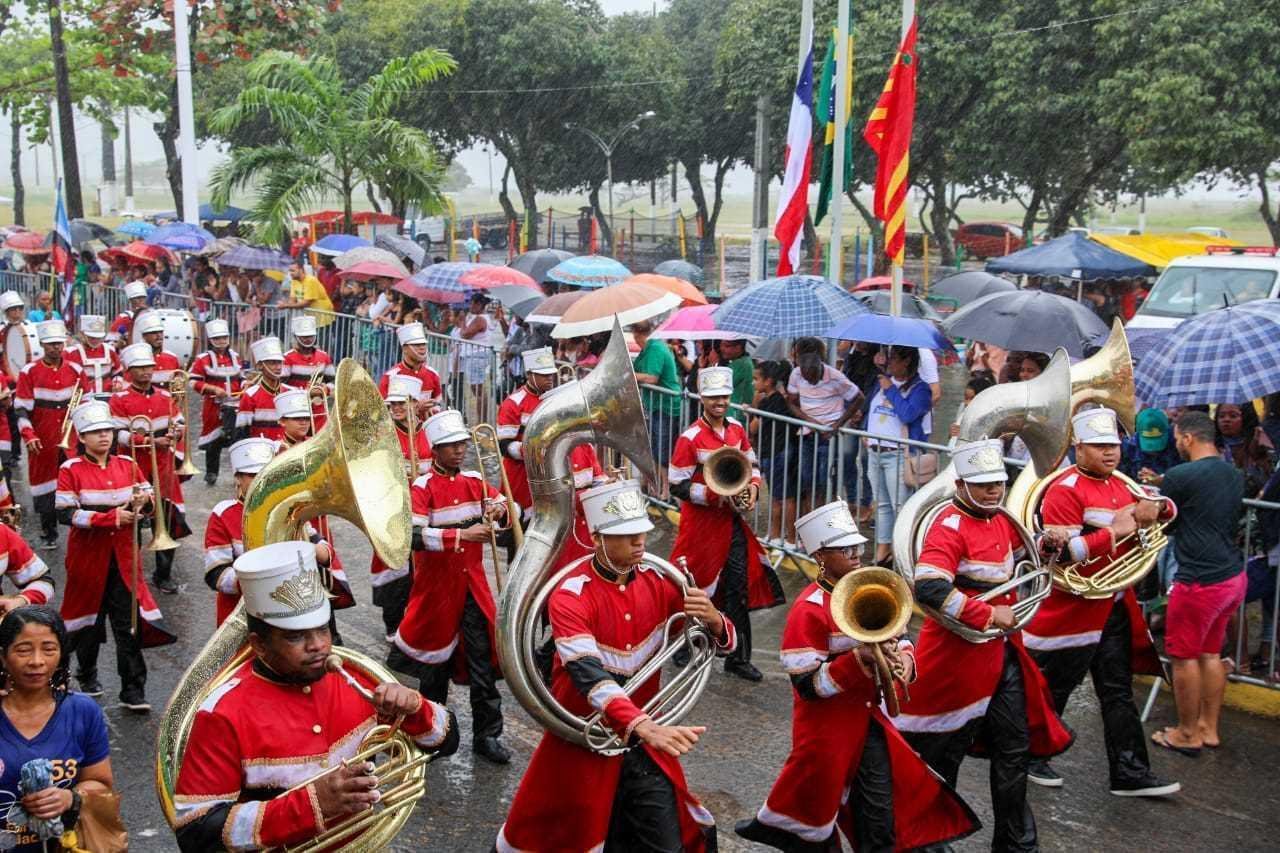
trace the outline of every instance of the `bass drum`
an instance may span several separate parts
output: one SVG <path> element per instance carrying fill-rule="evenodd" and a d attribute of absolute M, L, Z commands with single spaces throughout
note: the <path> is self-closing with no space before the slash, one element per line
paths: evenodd
<path fill-rule="evenodd" d="M 43 356 L 43 349 L 39 342 L 35 324 L 27 321 L 8 325 L 4 329 L 3 346 L 4 368 L 10 378 L 16 379 L 24 366 L 35 359 Z"/>
<path fill-rule="evenodd" d="M 138 332 L 140 318 L 154 313 L 159 315 L 163 328 L 163 350 L 171 353 L 177 357 L 183 369 L 188 368 L 196 354 L 200 339 L 200 330 L 197 322 L 189 311 L 182 309 L 158 308 L 160 309 L 145 309 L 134 318 L 130 334 L 130 344 L 141 341 L 141 336 Z"/>

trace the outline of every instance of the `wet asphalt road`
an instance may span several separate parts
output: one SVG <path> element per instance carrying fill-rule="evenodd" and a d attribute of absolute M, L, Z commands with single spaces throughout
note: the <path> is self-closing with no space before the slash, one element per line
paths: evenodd
<path fill-rule="evenodd" d="M 1222 748 L 1192 760 L 1158 750 L 1153 759 L 1158 774 L 1182 781 L 1184 792 L 1163 802 L 1116 798 L 1107 793 L 1105 757 L 1095 699 L 1086 685 L 1075 697 L 1066 717 L 1079 734 L 1075 746 L 1055 763 L 1067 786 L 1054 791 L 1032 787 L 1031 794 L 1044 850 L 1258 851 L 1280 848 L 1280 730 L 1275 722 L 1228 710 L 1224 714 Z M 731 831 L 734 821 L 751 815 L 765 797 L 789 747 L 791 690 L 776 655 L 786 607 L 755 614 L 755 661 L 767 677 L 756 686 L 716 672 L 690 721 L 710 728 L 685 765 L 690 784 L 719 821 L 721 850 L 764 850 L 739 841 Z M 232 495 L 224 459 L 223 482 L 210 489 L 198 478 L 185 486 L 189 520 L 197 532 L 179 548 L 174 574 L 185 584 L 179 596 L 157 595 L 167 621 L 180 634 L 177 644 L 147 651 L 148 696 L 156 711 L 140 718 L 114 706 L 118 686 L 111 647 L 102 654 L 103 701 L 111 735 L 113 768 L 135 852 L 176 850 L 154 792 L 154 744 L 161 710 L 176 681 L 213 630 L 214 596 L 202 581 L 200 545 L 206 516 L 215 503 Z M 393 850 L 486 851 L 490 847 L 541 731 L 504 689 L 505 742 L 515 755 L 512 765 L 498 768 L 474 757 L 470 750 L 470 715 L 464 690 L 454 687 L 449 700 L 462 726 L 463 742 L 458 754 L 430 766 L 427 792 Z M 338 615 L 345 642 L 380 659 L 386 653 L 379 614 L 371 604 L 367 579 L 369 548 L 359 531 L 341 520 L 333 521 L 334 535 L 361 604 Z M 990 821 L 985 762 L 969 759 L 961 770 L 960 790 L 985 823 Z M 1172 704 L 1166 693 L 1157 705 L 1149 730 L 1172 719 Z M 957 847 L 964 852 L 988 848 L 991 833 L 985 829 Z M 670 532 L 664 527 L 654 536 L 650 551 L 669 554 Z M 61 586 L 64 552 L 43 553 Z M 793 574 L 784 577 L 789 599 L 804 582 Z M 29 508 L 24 476 L 15 477 L 15 492 Z M 26 532 L 33 542 L 36 524 L 28 517 Z"/>

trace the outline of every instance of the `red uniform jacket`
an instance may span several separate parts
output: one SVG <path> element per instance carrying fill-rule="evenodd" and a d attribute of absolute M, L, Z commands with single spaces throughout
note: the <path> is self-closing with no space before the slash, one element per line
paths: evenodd
<path fill-rule="evenodd" d="M 263 437 L 278 441 L 282 439 L 284 434 L 279 424 L 279 418 L 275 408 L 274 397 L 283 387 L 268 388 L 260 381 L 246 387 L 240 399 L 236 424 L 239 430 L 248 430 L 247 437 Z"/>
<path fill-rule="evenodd" d="M 792 751 L 757 818 L 761 823 L 790 833 L 807 842 L 818 843 L 830 838 L 837 822 L 847 838 L 854 838 L 854 817 L 847 804 L 846 792 L 854 785 L 868 728 L 873 720 L 881 726 L 889 748 L 893 791 L 895 838 L 899 850 L 947 842 L 975 831 L 980 825 L 967 805 L 911 749 L 881 709 L 875 683 L 864 674 L 853 651 L 860 643 L 840 632 L 831 615 L 828 594 L 814 582 L 801 592 L 788 615 L 779 652 L 784 668 L 794 681 L 806 677 L 813 691 L 807 696 L 793 690 Z M 900 653 L 911 654 L 912 644 L 904 639 L 899 644 Z"/>
<path fill-rule="evenodd" d="M 919 634 L 919 675 L 895 722 L 900 731 L 941 732 L 958 730 L 969 721 L 984 716 L 1003 667 L 1006 643 L 1012 643 L 1019 657 L 1024 685 L 1032 756 L 1049 757 L 1068 748 L 1073 737 L 1056 713 L 1046 681 L 1024 648 L 1019 633 L 981 643 L 970 643 L 929 617 Z M 1021 552 L 1021 540 L 1007 516 L 979 517 L 953 502 L 939 513 L 926 535 L 914 572 L 915 582 L 940 579 L 953 585 L 940 609 L 968 626 L 979 630 L 988 626 L 993 605 L 976 600 L 982 590 L 954 586 L 957 580 L 996 586 L 1012 577 L 1016 558 Z M 995 600 L 995 604 L 1012 604 L 1015 598 L 1011 594 Z"/>
<path fill-rule="evenodd" d="M 132 448 L 132 454 L 148 483 L 154 481 L 150 449 L 136 445 L 145 440 L 135 438 L 128 428 L 131 418 L 145 416 L 151 420 L 153 438 L 167 435 L 171 423 L 179 423 L 180 419 L 173 399 L 166 390 L 152 384 L 145 393 L 132 386 L 111 396 L 110 409 L 118 424 L 118 448 Z M 185 507 L 181 483 L 175 473 L 175 454 L 172 447 L 156 447 L 155 456 L 159 469 L 160 497 L 171 505 L 172 509 L 167 517 L 170 535 L 176 539 L 191 534 L 184 520 Z"/>
<path fill-rule="evenodd" d="M 1077 560 L 1100 558 L 1097 565 L 1085 569 L 1086 574 L 1095 574 L 1137 545 L 1134 538 L 1116 548 L 1109 528 L 1118 510 L 1137 501 L 1118 477 L 1097 478 L 1073 466 L 1059 473 L 1045 492 L 1041 510 L 1042 523 L 1046 529 L 1065 530 L 1071 537 L 1064 559 Z M 1086 599 L 1055 587 L 1023 632 L 1024 643 L 1028 649 L 1046 651 L 1097 644 L 1101 640 L 1102 629 L 1117 601 L 1128 610 L 1131 638 L 1131 654 L 1134 671 L 1155 675 L 1163 672 L 1132 586 L 1112 598 Z M 1161 503 L 1163 518 L 1172 518 L 1176 511 L 1172 503 Z"/>
<path fill-rule="evenodd" d="M 459 530 L 480 520 L 485 502 L 498 498 L 498 492 L 486 483 L 478 472 L 463 471 L 451 476 L 434 469 L 417 479 L 411 488 L 414 535 L 425 549 L 416 546 L 412 552 L 413 576 L 410 598 L 393 643 L 401 653 L 420 664 L 436 665 L 448 662 L 461 650 L 460 626 L 468 592 L 486 617 L 492 634 L 496 608 L 484 567 L 484 550 L 488 545 L 482 542 L 464 542 Z M 455 678 L 462 677 L 464 667 L 459 666 Z M 457 654 L 457 660 L 461 665 L 464 655 Z"/>
<path fill-rule="evenodd" d="M 690 499 L 680 501 L 681 521 L 672 551 L 672 561 L 684 556 L 698 585 L 715 599 L 718 590 L 721 572 L 731 545 L 734 525 L 739 525 L 745 535 L 747 550 L 748 604 L 752 610 L 774 606 L 783 602 L 781 587 L 760 543 L 743 515 L 720 503 L 719 496 L 707 489 L 701 465 L 713 451 L 725 446 L 737 448 L 747 454 L 752 466 L 752 483 L 759 486 L 760 474 L 748 436 L 740 422 L 727 417 L 724 434 L 717 433 L 702 417 L 679 436 L 673 449 L 668 471 L 669 484 L 689 483 Z"/>
<path fill-rule="evenodd" d="M 13 450 L 13 439 L 6 410 L 13 405 L 12 396 L 0 403 L 0 451 L 7 453 Z M 0 374 L 0 386 L 12 393 L 16 387 L 16 381 L 5 374 Z M 0 361 L 4 360 L 0 353 Z"/>
<path fill-rule="evenodd" d="M 176 371 L 182 369 L 182 364 L 176 355 L 164 350 L 154 352 L 155 366 L 152 377 L 153 384 L 164 387 L 167 391 Z"/>
<path fill-rule="evenodd" d="M 371 706 L 337 673 L 328 673 L 310 685 L 283 684 L 266 678 L 249 660 L 206 698 L 197 711 L 180 769 L 176 789 L 177 830 L 218 808 L 230 805 L 221 834 L 227 850 L 263 849 L 302 843 L 320 832 L 325 822 L 312 784 L 286 795 L 284 791 L 355 755 L 365 734 L 379 721 Z M 425 700 L 417 713 L 404 718 L 400 726 L 422 749 L 441 747 L 449 733 L 449 714 L 441 705 Z M 375 684 L 365 674 L 348 666 L 346 671 L 368 688 Z"/>
<path fill-rule="evenodd" d="M 235 350 L 230 348 L 220 353 L 215 350 L 210 350 L 200 354 L 193 363 L 191 373 L 195 392 L 202 395 L 201 420 L 201 431 L 197 444 L 201 449 L 212 442 L 232 437 L 224 434 L 222 412 L 224 404 L 236 407 L 233 395 L 241 389 L 243 364 Z M 221 400 L 214 396 L 214 388 L 222 388 L 229 395 Z"/>
<path fill-rule="evenodd" d="M 131 335 L 131 331 L 135 316 L 133 312 L 129 311 L 125 311 L 118 314 L 112 322 L 108 334 L 116 336 L 112 339 L 122 343 L 122 347 L 129 344 Z"/>
<path fill-rule="evenodd" d="M 145 571 L 137 571 L 134 562 L 135 545 L 131 525 L 116 527 L 116 508 L 130 503 L 134 485 L 138 484 L 149 494 L 151 489 L 138 466 L 127 456 L 111 455 L 104 468 L 85 456 L 66 461 L 59 469 L 56 502 L 59 510 L 70 511 L 71 521 L 66 560 L 67 583 L 60 612 L 69 632 L 91 627 L 97 620 L 110 566 L 113 562 L 126 588 L 137 588 L 142 646 L 148 647 L 173 643 L 177 637 L 167 629 L 147 583 Z"/>
<path fill-rule="evenodd" d="M 420 476 L 430 472 L 432 451 L 424 429 L 419 425 L 415 440 L 417 458 L 418 472 L 408 472 L 408 463 L 410 459 L 410 437 L 408 431 L 397 424 L 396 431 L 402 453 L 406 461 L 406 471 L 410 485 Z M 410 569 L 409 563 L 399 567 L 391 568 L 381 561 L 375 551 L 371 560 L 371 586 L 376 589 L 400 578 L 408 576 Z"/>
<path fill-rule="evenodd" d="M 81 385 L 84 392 L 105 397 L 114 391 L 114 385 L 120 376 L 122 368 L 118 353 L 110 343 L 101 343 L 94 347 L 87 347 L 81 342 L 77 341 L 67 347 L 64 353 L 67 359 L 81 365 L 83 371 Z"/>
<path fill-rule="evenodd" d="M 379 379 L 379 393 L 385 398 L 388 392 L 389 380 L 392 375 L 402 374 L 412 376 L 422 380 L 422 390 L 418 401 L 439 401 L 443 399 L 443 389 L 438 373 L 424 362 L 416 369 L 408 367 L 403 361 L 389 368 Z"/>
<path fill-rule="evenodd" d="M 0 524 L 0 574 L 10 579 L 18 589 L 19 594 L 30 604 L 40 605 L 49 603 L 54 596 L 54 585 L 47 566 L 31 549 L 18 533 L 5 524 Z"/>
<path fill-rule="evenodd" d="M 284 383 L 288 386 L 305 389 L 315 373 L 322 372 L 326 377 L 324 384 L 328 394 L 332 394 L 334 385 L 335 367 L 329 353 L 315 346 L 309 354 L 304 354 L 293 348 L 285 352 L 284 357 L 282 377 Z M 326 422 L 326 412 L 325 403 L 314 397 L 311 402 L 317 431 L 323 427 Z"/>
<path fill-rule="evenodd" d="M 571 712 L 584 717 L 600 711 L 607 725 L 629 741 L 636 724 L 648 718 L 641 708 L 658 691 L 662 677 L 658 673 L 628 697 L 619 682 L 636 673 L 660 648 L 667 618 L 683 609 L 683 592 L 656 572 L 641 565 L 626 584 L 613 584 L 597 576 L 590 557 L 579 560 L 548 599 L 548 613 L 556 646 L 551 683 L 552 695 Z M 623 756 L 604 756 L 545 733 L 532 758 L 495 845 L 500 853 L 515 851 L 599 850 L 606 839 Z M 688 789 L 679 760 L 646 746 L 632 747 L 645 749 L 674 787 L 685 851 L 705 851 L 705 832 L 715 825 L 712 816 Z M 569 665 L 581 673 L 599 673 L 599 680 L 585 693 L 574 681 Z M 726 634 L 718 651 L 727 654 L 736 646 L 736 631 L 726 618 Z"/>
<path fill-rule="evenodd" d="M 64 358 L 58 366 L 50 366 L 42 358 L 28 363 L 19 372 L 13 404 L 17 412 L 20 432 L 24 442 L 38 437 L 43 445 L 39 452 L 27 452 L 30 491 L 34 499 L 53 494 L 57 487 L 58 467 L 65 455 L 58 445 L 62 437 L 62 426 L 70 399 L 80 381 L 81 366 Z"/>

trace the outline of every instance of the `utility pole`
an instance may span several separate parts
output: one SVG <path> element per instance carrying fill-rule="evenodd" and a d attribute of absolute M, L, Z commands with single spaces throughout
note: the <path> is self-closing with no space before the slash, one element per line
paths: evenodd
<path fill-rule="evenodd" d="M 101 156 L 102 184 L 100 190 L 100 206 L 102 215 L 110 215 L 116 212 L 117 204 L 116 185 L 115 138 L 113 130 L 109 122 L 103 121 L 101 125 Z"/>
<path fill-rule="evenodd" d="M 764 280 L 767 263 L 769 224 L 769 185 L 770 175 L 769 160 L 770 126 L 768 112 L 768 95 L 757 96 L 754 157 L 753 162 L 755 173 L 749 277 L 752 282 Z"/>
<path fill-rule="evenodd" d="M 127 106 L 124 111 L 124 145 L 125 167 L 125 210 L 132 213 L 135 209 L 134 204 L 134 179 L 131 134 L 131 121 L 130 110 Z"/>
<path fill-rule="evenodd" d="M 57 132 L 61 143 L 65 184 L 65 209 L 69 219 L 84 218 L 83 203 L 78 165 L 78 158 L 67 62 L 60 0 L 48 0 L 51 44 L 53 59 L 58 120 Z M 51 126 L 51 137 L 54 132 Z"/>
<path fill-rule="evenodd" d="M 180 160 L 182 192 L 181 220 L 194 224 L 199 224 L 198 183 L 196 165 L 196 153 L 189 39 L 187 0 L 176 0 L 173 4 L 176 78 L 178 95 L 179 123 L 178 151 Z"/>

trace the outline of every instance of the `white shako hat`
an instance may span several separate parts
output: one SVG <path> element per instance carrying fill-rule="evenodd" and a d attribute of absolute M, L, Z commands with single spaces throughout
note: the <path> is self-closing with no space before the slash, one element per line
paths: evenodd
<path fill-rule="evenodd" d="M 207 338 L 230 337 L 228 321 L 220 319 L 211 319 L 205 323 L 205 333 Z"/>
<path fill-rule="evenodd" d="M 952 458 L 958 478 L 967 482 L 979 484 L 1007 481 L 1007 475 L 1003 459 L 1003 445 L 1000 439 L 982 439 L 955 447 Z"/>
<path fill-rule="evenodd" d="M 117 426 L 116 422 L 110 411 L 109 405 L 105 401 L 91 400 L 78 406 L 72 413 L 72 421 L 77 433 L 82 434 L 98 430 L 113 429 Z"/>
<path fill-rule="evenodd" d="M 48 343 L 65 342 L 69 336 L 65 323 L 62 320 L 56 319 L 39 322 L 36 327 L 38 339 L 40 343 Z"/>
<path fill-rule="evenodd" d="M 861 535 L 845 501 L 835 501 L 819 507 L 798 519 L 795 524 L 798 537 L 806 552 L 811 555 L 824 548 L 838 548 L 863 544 L 868 540 Z"/>
<path fill-rule="evenodd" d="M 637 480 L 624 480 L 591 488 L 579 493 L 588 529 L 592 534 L 599 533 L 605 535 L 626 535 L 650 531 L 655 528 L 648 515 L 646 499 Z"/>
<path fill-rule="evenodd" d="M 126 369 L 141 366 L 155 366 L 154 354 L 150 345 L 145 342 L 140 342 L 126 347 L 121 351 L 120 356 L 123 365 Z"/>
<path fill-rule="evenodd" d="M 106 324 L 105 317 L 101 315 L 87 315 L 81 315 L 78 319 L 78 328 L 85 336 L 97 339 L 103 339 L 106 335 Z"/>
<path fill-rule="evenodd" d="M 733 389 L 733 373 L 731 368 L 720 366 L 699 369 L 697 380 L 698 396 L 731 396 Z"/>
<path fill-rule="evenodd" d="M 136 318 L 135 322 L 137 334 L 141 335 L 151 333 L 164 331 L 164 324 L 159 314 L 154 311 L 147 311 Z"/>
<path fill-rule="evenodd" d="M 525 350 L 522 354 L 524 369 L 526 373 L 541 374 L 555 374 L 559 371 L 556 365 L 553 351 L 551 347 L 541 347 L 533 349 Z"/>
<path fill-rule="evenodd" d="M 0 311 L 6 311 L 11 308 L 18 307 L 25 307 L 25 303 L 21 295 L 14 291 L 10 290 L 0 293 Z"/>
<path fill-rule="evenodd" d="M 429 444 L 434 447 L 443 444 L 447 444 L 471 439 L 471 434 L 467 428 L 462 413 L 456 410 L 447 409 L 428 418 L 424 423 Z"/>
<path fill-rule="evenodd" d="M 300 314 L 292 318 L 291 323 L 291 332 L 296 337 L 314 337 L 317 333 L 317 322 L 315 316 L 308 314 Z"/>
<path fill-rule="evenodd" d="M 270 439 L 261 437 L 243 439 L 230 446 L 230 462 L 233 473 L 238 474 L 242 473 L 255 474 L 262 470 L 275 454 L 275 442 Z"/>
<path fill-rule="evenodd" d="M 126 298 L 130 300 L 137 298 L 145 298 L 147 295 L 147 287 L 145 283 L 141 281 L 134 281 L 126 284 L 124 290 Z"/>
<path fill-rule="evenodd" d="M 397 336 L 398 340 L 401 345 L 414 345 L 427 343 L 427 339 L 424 331 L 423 325 L 419 322 L 415 322 L 400 326 L 397 330 Z"/>
<path fill-rule="evenodd" d="M 275 395 L 274 400 L 274 405 L 278 418 L 310 418 L 311 410 L 309 398 L 306 389 L 290 388 Z"/>
<path fill-rule="evenodd" d="M 1112 410 L 1104 407 L 1080 411 L 1072 417 L 1074 441 L 1081 444 L 1121 444 L 1117 423 L 1117 414 Z"/>
<path fill-rule="evenodd" d="M 330 617 L 329 599 L 316 563 L 314 546 L 307 542 L 292 540 L 267 545 L 244 553 L 233 564 L 247 612 L 272 626 L 286 630 L 306 630 L 328 624 Z"/>
<path fill-rule="evenodd" d="M 404 374 L 394 374 L 389 377 L 387 394 L 385 401 L 389 403 L 394 402 L 406 402 L 410 400 L 416 400 L 422 391 L 422 382 L 420 378 Z"/>
<path fill-rule="evenodd" d="M 284 354 L 281 342 L 277 337 L 270 336 L 255 340 L 251 346 L 251 350 L 255 363 L 266 361 L 283 361 Z"/>

